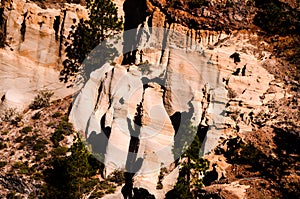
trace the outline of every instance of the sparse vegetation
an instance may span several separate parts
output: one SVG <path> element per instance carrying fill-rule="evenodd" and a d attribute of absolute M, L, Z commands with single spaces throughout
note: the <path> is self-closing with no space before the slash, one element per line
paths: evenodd
<path fill-rule="evenodd" d="M 7 165 L 7 161 L 0 161 L 0 168 L 1 168 Z"/>
<path fill-rule="evenodd" d="M 23 128 L 23 130 L 22 128 L 20 132 L 25 134 L 29 134 L 27 133 L 32 132 L 33 127 L 31 126 L 27 126 Z"/>
<path fill-rule="evenodd" d="M 32 116 L 32 120 L 33 118 L 35 120 L 40 119 L 41 114 L 42 113 L 38 112 L 36 113 Z"/>
<path fill-rule="evenodd" d="M 106 179 L 109 181 L 115 183 L 119 186 L 123 184 L 124 182 L 125 184 L 125 179 L 124 172 L 126 171 L 122 171 L 116 170 Z"/>
<path fill-rule="evenodd" d="M 50 100 L 51 98 L 54 94 L 55 93 L 49 90 L 45 89 L 46 90 L 40 90 L 36 96 L 35 95 L 34 101 L 30 104 L 29 108 L 35 110 L 42 108 L 47 107 L 50 105 Z"/>
<path fill-rule="evenodd" d="M 164 177 L 164 174 L 167 173 L 166 169 L 167 168 L 163 167 L 160 169 L 160 173 L 158 177 L 158 180 L 156 188 L 157 189 L 159 190 L 164 188 L 163 187 L 162 181 Z M 161 166 L 163 166 L 162 164 Z"/>
<path fill-rule="evenodd" d="M 6 108 L 2 114 L 1 120 L 5 122 L 9 122 L 14 125 L 17 125 L 19 121 L 20 123 L 23 117 L 22 114 L 15 108 L 7 108 L 7 110 Z"/>
<path fill-rule="evenodd" d="M 0 142 L 0 150 L 7 148 L 7 144 L 5 142 L 1 141 Z"/>
<path fill-rule="evenodd" d="M 55 112 L 52 116 L 53 118 L 57 118 L 61 116 L 63 114 L 60 112 Z"/>
<path fill-rule="evenodd" d="M 72 124 L 71 124 L 68 122 L 64 120 L 61 120 L 59 124 L 55 131 L 52 135 L 50 139 L 55 147 L 57 147 L 59 146 L 59 142 L 63 140 L 65 135 L 66 136 L 67 136 L 73 133 Z"/>

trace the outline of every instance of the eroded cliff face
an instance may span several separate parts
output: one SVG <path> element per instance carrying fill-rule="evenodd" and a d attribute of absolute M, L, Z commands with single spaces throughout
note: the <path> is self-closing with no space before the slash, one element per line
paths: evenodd
<path fill-rule="evenodd" d="M 203 142 L 201 155 L 217 165 L 217 174 L 221 184 L 207 186 L 203 191 L 209 196 L 218 195 L 227 198 L 246 198 L 251 195 L 257 179 L 262 180 L 261 175 L 252 179 L 240 172 L 239 168 L 232 166 L 235 160 L 232 156 L 241 154 L 241 147 L 245 141 L 268 151 L 267 163 L 253 162 L 261 167 L 277 165 L 279 169 L 281 160 L 289 163 L 292 168 L 297 168 L 297 147 L 291 144 L 292 149 L 273 140 L 282 129 L 298 136 L 299 117 L 297 93 L 299 88 L 298 82 L 274 78 L 283 71 L 278 70 L 280 64 L 271 52 L 266 51 L 270 45 L 262 40 L 257 27 L 253 26 L 255 10 L 248 1 L 233 1 L 240 6 L 238 10 L 226 6 L 229 1 L 212 1 L 200 9 L 190 10 L 180 0 L 177 10 L 162 0 L 116 0 L 120 15 L 124 15 L 125 30 L 135 29 L 120 36 L 125 47 L 118 50 L 123 55 L 112 64 L 107 63 L 92 73 L 91 77 L 74 100 L 70 115 L 70 119 L 95 153 L 103 153 L 107 176 L 115 169 L 130 171 L 135 174 L 133 186 L 146 189 L 157 198 L 163 198 L 176 182 L 179 168 L 173 165 L 175 158 L 172 150 L 177 143 L 185 124 L 189 121 L 196 127 Z M 35 4 L 19 0 L 14 0 L 2 14 L 0 28 L 5 34 L 7 44 L 4 49 L 0 49 L 1 62 L 0 79 L 0 97 L 5 95 L 4 105 L 23 106 L 29 103 L 38 89 L 45 87 L 55 91 L 59 98 L 74 91 L 65 89 L 63 84 L 58 83 L 58 70 L 63 54 L 62 36 L 67 34 L 71 25 L 80 18 L 86 17 L 86 12 L 80 5 L 64 4 L 64 8 L 42 9 Z M 166 168 L 162 181 L 163 189 L 156 189 L 161 168 Z M 284 169 L 273 172 L 292 173 L 292 176 L 279 175 L 287 181 L 298 176 L 291 171 Z M 111 198 L 123 198 L 119 187 L 117 193 L 104 197 Z M 268 178 L 263 175 L 263 184 L 272 184 Z M 239 180 L 233 175 L 246 177 Z M 290 144 L 294 137 L 288 137 Z M 284 151 L 277 151 L 281 146 Z M 246 165 L 244 173 L 248 172 Z M 262 169 L 266 174 L 268 169 Z M 286 152 L 292 155 L 287 157 Z"/>
<path fill-rule="evenodd" d="M 136 174 L 134 178 L 134 186 L 145 188 L 158 198 L 163 198 L 167 191 L 171 190 L 176 180 L 178 169 L 173 167 L 174 157 L 171 150 L 176 143 L 176 134 L 181 131 L 180 126 L 189 120 L 198 128 L 198 133 L 204 138 L 202 149 L 203 154 L 208 156 L 212 162 L 218 163 L 219 178 L 226 175 L 227 164 L 225 159 L 214 154 L 214 150 L 223 140 L 257 130 L 259 126 L 257 122 L 261 114 L 269 111 L 268 102 L 292 96 L 285 90 L 283 85 L 266 70 L 265 66 L 271 67 L 276 64 L 276 60 L 270 58 L 270 53 L 259 49 L 252 43 L 255 42 L 265 45 L 255 33 L 243 30 L 221 31 L 214 27 L 201 29 L 197 29 L 175 20 L 165 12 L 164 3 L 149 0 L 144 3 L 127 0 L 123 5 L 125 16 L 125 29 L 135 28 L 133 32 L 125 33 L 123 37 L 125 47 L 123 61 L 123 66 L 119 63 L 113 66 L 108 63 L 95 71 L 74 102 L 70 117 L 77 130 L 81 131 L 95 152 L 104 152 L 107 175 L 115 169 L 127 169 Z M 237 183 L 224 185 L 225 189 L 231 190 L 232 194 L 240 198 L 244 197 L 248 186 L 242 186 Z M 160 190 L 156 189 L 160 167 L 168 167 L 168 172 L 162 182 L 164 188 Z M 113 197 L 122 197 L 120 192 Z M 271 120 L 269 125 L 276 122 Z M 137 116 L 141 117 L 138 123 Z"/>
<path fill-rule="evenodd" d="M 3 1 L 1 17 L 1 28 L 5 34 L 6 39 L 4 48 L 0 49 L 1 64 L 0 81 L 0 95 L 5 97 L 4 107 L 11 106 L 23 109 L 29 104 L 38 90 L 46 88 L 55 91 L 55 98 L 60 98 L 68 95 L 72 93 L 72 89 L 66 89 L 64 84 L 58 81 L 61 63 L 64 58 L 64 38 L 69 33 L 71 25 L 76 24 L 80 18 L 87 18 L 87 12 L 82 6 L 74 4 L 66 4 L 61 8 L 47 8 L 43 9 L 34 3 L 23 0 L 16 0 L 12 1 Z"/>

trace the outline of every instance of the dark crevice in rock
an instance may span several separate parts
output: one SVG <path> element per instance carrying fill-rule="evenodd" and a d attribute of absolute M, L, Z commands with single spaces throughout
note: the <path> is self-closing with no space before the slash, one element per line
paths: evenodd
<path fill-rule="evenodd" d="M 201 143 L 203 143 L 204 140 L 207 135 L 208 129 L 209 131 L 209 126 L 207 125 L 205 126 L 200 124 L 197 130 L 197 136 L 198 136 Z"/>
<path fill-rule="evenodd" d="M 242 69 L 241 74 L 242 76 L 246 76 L 246 65 L 244 65 L 244 67 Z"/>
<path fill-rule="evenodd" d="M 63 10 L 63 17 L 60 30 L 60 36 L 59 51 L 59 57 L 63 56 L 62 55 L 62 50 L 64 38 L 64 27 L 66 15 L 67 10 Z"/>
<path fill-rule="evenodd" d="M 113 98 L 112 97 L 112 88 L 111 90 L 112 86 L 112 83 L 114 75 L 114 68 L 112 68 L 110 80 L 109 88 L 108 95 L 109 101 L 109 105 L 108 109 L 111 107 Z"/>
<path fill-rule="evenodd" d="M 59 29 L 60 23 L 60 16 L 55 16 L 54 23 L 53 24 L 53 28 L 55 32 L 55 38 L 57 42 L 58 40 Z"/>
<path fill-rule="evenodd" d="M 26 18 L 28 14 L 28 12 L 24 13 L 24 14 L 23 18 L 24 16 L 23 21 L 24 22 L 22 22 L 20 31 L 21 33 L 21 41 L 24 42 L 25 40 L 26 26 Z"/>
<path fill-rule="evenodd" d="M 211 185 L 214 181 L 218 180 L 218 173 L 216 168 L 217 164 L 213 164 L 213 166 L 212 164 L 213 170 L 206 173 L 203 179 L 203 183 L 206 187 L 207 186 Z"/>
<path fill-rule="evenodd" d="M 168 23 L 165 21 L 164 30 L 164 35 L 162 43 L 162 48 L 161 52 L 162 51 L 160 59 L 160 62 L 159 62 L 161 65 L 164 56 L 165 54 L 165 50 L 167 46 L 167 42 L 169 37 L 170 28 L 170 24 L 166 24 Z M 169 27 L 166 26 L 169 25 Z"/>
<path fill-rule="evenodd" d="M 170 52 L 169 52 L 167 65 L 166 67 L 164 79 L 164 85 L 163 83 L 164 88 L 163 90 L 163 94 L 162 99 L 163 97 L 163 103 L 165 110 L 169 110 L 170 106 L 169 108 L 170 104 L 167 101 L 167 92 L 171 92 L 172 91 L 168 91 L 167 86 L 168 82 L 167 79 L 168 81 L 169 70 L 170 56 Z M 170 114 L 169 115 L 170 117 Z"/>
<path fill-rule="evenodd" d="M 239 63 L 240 61 L 241 63 L 240 54 L 236 52 L 234 53 L 231 55 L 230 54 L 230 58 L 232 58 L 233 59 L 235 64 Z"/>
<path fill-rule="evenodd" d="M 98 108 L 98 106 L 101 94 L 103 87 L 103 82 L 102 80 L 98 89 L 98 93 L 96 103 L 94 109 L 95 110 L 99 109 Z"/>
<path fill-rule="evenodd" d="M 181 113 L 179 112 L 175 112 L 174 114 L 170 116 L 170 118 L 173 128 L 175 132 L 175 137 L 179 129 L 181 121 Z"/>
<path fill-rule="evenodd" d="M 2 7 L 0 7 L 0 48 L 3 48 L 5 44 L 7 32 L 7 19 L 4 13 L 4 8 Z"/>
<path fill-rule="evenodd" d="M 241 69 L 239 68 L 237 68 L 235 72 L 232 73 L 232 75 L 237 76 L 239 75 Z"/>
<path fill-rule="evenodd" d="M 123 3 L 123 8 L 125 16 L 124 29 L 125 31 L 123 36 L 124 42 L 124 46 L 123 51 L 124 57 L 122 61 L 122 65 L 131 64 L 131 63 L 135 63 L 136 58 L 137 48 L 136 50 L 138 40 L 137 36 L 137 32 L 136 30 L 140 24 L 142 24 L 146 21 L 146 17 L 150 14 L 148 13 L 147 12 L 147 8 L 146 1 L 144 0 L 125 0 L 124 5 Z"/>
<path fill-rule="evenodd" d="M 96 110 L 100 107 L 98 107 L 100 98 L 101 97 L 101 93 L 103 89 L 104 82 L 107 80 L 107 75 L 109 74 L 105 73 L 105 77 L 104 78 L 101 82 L 98 88 L 97 100 L 96 101 L 95 105 L 94 110 Z M 111 96 L 110 91 L 110 87 L 109 89 L 109 100 Z M 111 82 L 112 80 L 112 75 L 110 80 Z M 109 108 L 111 105 L 112 104 L 109 104 Z M 113 73 L 113 70 L 112 71 Z"/>

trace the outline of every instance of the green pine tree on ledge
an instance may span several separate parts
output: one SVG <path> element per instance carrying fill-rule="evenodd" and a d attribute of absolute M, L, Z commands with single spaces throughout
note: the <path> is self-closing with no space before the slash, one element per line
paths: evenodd
<path fill-rule="evenodd" d="M 123 28 L 123 23 L 122 19 L 118 17 L 118 10 L 115 4 L 110 0 L 86 0 L 87 8 L 89 11 L 88 19 L 85 20 L 81 19 L 77 26 L 73 25 L 69 35 L 65 44 L 66 59 L 63 62 L 63 68 L 60 73 L 60 80 L 66 83 L 68 82 L 72 83 L 68 86 L 72 86 L 76 83 L 86 82 L 91 72 L 103 65 L 106 61 L 111 60 L 117 55 L 117 51 L 112 46 L 105 43 L 106 39 L 121 32 Z M 96 50 L 92 50 L 96 47 Z"/>

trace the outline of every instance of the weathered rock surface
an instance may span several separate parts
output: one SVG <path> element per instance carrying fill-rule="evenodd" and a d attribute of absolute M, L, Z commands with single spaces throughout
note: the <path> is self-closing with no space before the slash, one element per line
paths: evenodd
<path fill-rule="evenodd" d="M 251 42 L 257 38 L 256 34 L 245 31 L 234 31 L 230 34 L 211 30 L 194 30 L 181 25 L 179 21 L 171 22 L 169 16 L 161 6 L 154 1 L 147 1 L 147 7 L 145 21 L 135 26 L 138 32 L 142 31 L 142 36 L 136 36 L 136 49 L 143 50 L 143 63 L 147 60 L 147 64 L 129 66 L 128 73 L 124 67 L 118 65 L 114 67 L 106 65 L 97 71 L 95 76 L 86 85 L 76 99 L 71 115 L 77 129 L 83 131 L 85 135 L 90 135 L 90 126 L 96 126 L 96 134 L 103 134 L 99 122 L 105 114 L 105 126 L 111 127 L 111 132 L 106 149 L 106 158 L 107 172 L 110 173 L 115 168 L 125 168 L 130 146 L 130 125 L 133 126 L 137 105 L 141 103 L 143 111 L 141 128 L 138 128 L 140 141 L 137 157 L 143 160 L 135 177 L 134 186 L 145 188 L 159 199 L 165 194 L 177 180 L 173 177 L 164 176 L 167 184 L 162 191 L 156 190 L 156 181 L 162 161 L 169 164 L 173 161 L 172 152 L 173 140 L 176 130 L 169 118 L 175 112 L 186 113 L 193 109 L 191 118 L 194 125 L 200 125 L 209 126 L 202 148 L 203 154 L 208 154 L 219 144 L 220 140 L 234 135 L 239 132 L 249 132 L 257 128 L 253 120 L 263 110 L 267 109 L 266 104 L 271 100 L 277 100 L 286 96 L 283 86 L 277 86 L 275 95 L 269 92 L 275 79 L 264 67 L 266 62 L 270 62 L 268 52 L 258 52 Z M 229 195 L 242 199 L 248 186 L 234 184 L 224 185 L 221 188 L 230 199 Z M 234 14 L 230 11 L 231 18 L 236 24 L 249 23 L 241 18 L 251 16 L 251 11 L 244 15 Z M 224 161 L 220 161 L 220 172 L 225 175 L 228 164 Z M 168 31 L 151 29 L 148 24 L 158 28 L 165 27 Z M 89 104 L 91 99 L 97 99 L 101 105 Z M 237 61 L 230 58 L 235 52 L 238 56 Z M 136 63 L 139 64 L 139 57 L 137 53 Z M 161 45 L 167 40 L 166 46 Z M 94 93 L 90 96 L 88 92 Z"/>
<path fill-rule="evenodd" d="M 226 7 L 226 1 L 211 1 L 212 7 L 206 6 L 201 10 L 174 9 L 166 7 L 166 1 L 158 0 L 148 0 L 145 4 L 138 0 L 118 0 L 119 14 L 124 15 L 126 30 L 137 28 L 133 35 L 134 45 L 124 41 L 125 46 L 131 52 L 136 49 L 143 50 L 143 55 L 136 54 L 134 62 L 126 62 L 126 54 L 124 66 L 118 60 L 116 65 L 105 64 L 91 74 L 91 77 L 76 97 L 70 116 L 71 121 L 91 146 L 94 152 L 104 154 L 106 167 L 106 176 L 116 169 L 127 169 L 135 173 L 134 187 L 146 189 L 157 198 L 163 198 L 168 191 L 172 189 L 178 175 L 178 168 L 173 168 L 174 157 L 172 151 L 174 144 L 174 137 L 180 130 L 180 125 L 191 119 L 194 126 L 209 127 L 204 137 L 202 152 L 213 163 L 217 163 L 218 179 L 225 177 L 230 166 L 225 158 L 214 150 L 218 146 L 222 146 L 224 140 L 237 136 L 251 140 L 255 136 L 252 132 L 266 125 L 285 129 L 296 135 L 298 110 L 297 98 L 288 92 L 285 85 L 275 78 L 266 68 L 276 68 L 276 61 L 269 52 L 263 51 L 258 46 L 267 46 L 267 43 L 259 41 L 259 36 L 253 31 L 242 30 L 251 28 L 254 10 L 244 1 L 233 1 L 237 4 L 241 4 L 239 11 Z M 61 60 L 63 47 L 60 38 L 68 32 L 73 20 L 86 17 L 86 13 L 80 5 L 66 4 L 64 9 L 42 9 L 34 4 L 19 0 L 12 2 L 11 10 L 4 11 L 7 17 L 7 47 L 0 50 L 1 61 L 0 70 L 0 97 L 6 95 L 2 104 L 22 107 L 30 102 L 38 89 L 45 87 L 55 91 L 56 97 L 61 97 L 73 92 L 64 88 L 63 84 L 58 83 L 58 70 Z M 237 181 L 232 183 L 215 184 L 204 189 L 206 196 L 221 196 L 225 198 L 245 198 L 250 187 Z M 168 171 L 162 181 L 163 189 L 157 191 L 156 187 L 161 167 L 166 167 Z M 288 108 L 278 111 L 281 107 L 271 107 L 272 102 L 280 101 L 278 106 L 288 104 Z M 122 198 L 121 189 L 117 189 L 117 193 L 105 197 L 107 198 Z M 181 120 L 172 120 L 177 113 L 181 116 Z M 270 157 L 280 154 L 285 157 L 285 153 L 270 153 Z M 291 82 L 296 90 L 299 84 Z M 283 121 L 290 120 L 288 125 Z M 221 6 L 221 12 L 216 6 Z M 264 143 L 270 143 L 267 138 Z"/>
<path fill-rule="evenodd" d="M 259 60 L 252 54 L 243 52 L 243 48 L 252 47 L 246 41 L 255 36 L 251 34 L 240 34 L 238 35 L 226 35 L 227 39 L 216 44 L 205 37 L 200 40 L 209 42 L 197 44 L 196 42 L 184 41 L 178 45 L 177 38 L 173 45 L 171 40 L 165 51 L 155 48 L 151 48 L 151 41 L 157 41 L 163 37 L 150 35 L 149 43 L 142 48 L 144 53 L 143 58 L 148 64 L 124 66 L 117 65 L 113 66 L 106 64 L 94 72 L 91 79 L 87 83 L 77 97 L 70 116 L 77 130 L 81 130 L 88 141 L 91 133 L 107 139 L 107 144 L 105 148 L 105 159 L 107 175 L 115 169 L 124 169 L 128 160 L 132 131 L 138 133 L 139 143 L 137 158 L 142 160 L 136 173 L 134 186 L 146 188 L 150 193 L 155 194 L 158 198 L 162 198 L 160 191 L 156 190 L 156 181 L 162 162 L 166 167 L 174 161 L 172 154 L 172 148 L 174 144 L 175 127 L 171 123 L 170 118 L 175 112 L 186 113 L 192 111 L 190 117 L 194 125 L 210 125 L 203 144 L 203 153 L 208 155 L 218 144 L 221 137 L 226 138 L 237 132 L 252 131 L 251 120 L 251 112 L 258 114 L 264 107 L 268 100 L 263 97 L 269 88 L 274 77 L 263 68 L 263 60 Z M 137 106 L 142 103 L 142 126 L 134 125 L 134 118 L 137 113 Z M 110 127 L 111 131 L 109 137 L 105 137 L 105 131 L 100 124 L 103 118 L 105 119 L 105 128 Z M 278 87 L 277 94 L 268 99 L 282 99 L 283 88 Z M 239 53 L 240 62 L 236 63 L 229 57 L 235 52 Z M 228 188 L 234 192 L 238 190 L 244 192 L 247 186 L 240 186 L 237 190 L 235 184 L 231 189 L 229 184 Z M 169 38 L 175 37 L 176 27 L 169 32 Z M 169 183 L 175 183 L 177 179 L 168 179 Z M 170 186 L 162 191 L 167 192 Z M 201 52 L 194 51 L 201 48 Z M 212 50 L 209 45 L 215 46 Z M 239 67 L 241 72 L 236 73 Z M 126 67 L 130 68 L 126 72 Z"/>
<path fill-rule="evenodd" d="M 4 49 L 0 49 L 0 93 L 6 96 L 4 104 L 0 106 L 11 106 L 23 109 L 32 101 L 38 90 L 46 88 L 55 91 L 55 98 L 62 98 L 72 93 L 73 89 L 66 89 L 65 85 L 58 81 L 59 75 L 59 71 L 64 54 L 64 37 L 69 33 L 71 25 L 79 21 L 79 18 L 87 18 L 87 12 L 82 6 L 74 4 L 65 4 L 65 8 L 57 9 L 51 8 L 43 9 L 34 3 L 23 0 L 15 0 L 5 6 L 4 14 L 6 19 L 6 45 Z"/>

